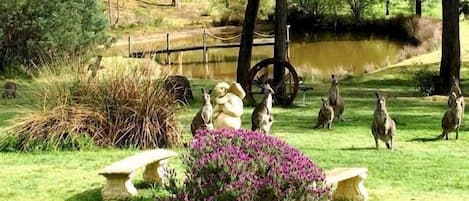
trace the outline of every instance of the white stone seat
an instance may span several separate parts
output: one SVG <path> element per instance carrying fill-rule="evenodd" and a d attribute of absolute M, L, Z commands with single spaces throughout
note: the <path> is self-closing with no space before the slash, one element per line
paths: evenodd
<path fill-rule="evenodd" d="M 178 155 L 175 152 L 163 149 L 155 149 L 136 154 L 116 162 L 106 167 L 99 172 L 99 174 L 107 178 L 106 184 L 102 190 L 102 194 L 103 200 L 115 200 L 124 199 L 136 195 L 137 191 L 131 180 L 134 172 L 140 168 L 145 167 L 143 175 L 145 181 L 161 184 L 165 181 L 165 169 L 168 159 Z"/>
<path fill-rule="evenodd" d="M 333 193 L 333 200 L 364 200 L 364 201 L 368 200 L 368 194 L 366 189 L 363 184 L 364 178 L 365 180 L 367 176 L 368 170 L 367 168 L 335 168 L 326 172 L 326 184 L 331 185 L 337 184 L 336 188 Z"/>

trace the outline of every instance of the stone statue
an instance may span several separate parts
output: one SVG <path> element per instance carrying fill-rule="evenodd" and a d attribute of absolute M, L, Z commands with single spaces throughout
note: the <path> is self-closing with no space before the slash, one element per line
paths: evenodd
<path fill-rule="evenodd" d="M 241 117 L 243 113 L 243 104 L 242 99 L 246 96 L 244 91 L 239 83 L 233 82 L 229 84 L 225 82 L 221 82 L 215 85 L 214 91 L 217 96 L 215 100 L 216 104 L 214 110 L 213 116 L 214 120 L 214 129 L 228 128 L 239 129 L 241 126 Z"/>

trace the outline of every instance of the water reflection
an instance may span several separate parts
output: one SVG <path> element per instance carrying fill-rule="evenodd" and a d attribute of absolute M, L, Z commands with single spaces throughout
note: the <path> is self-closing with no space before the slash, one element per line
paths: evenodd
<path fill-rule="evenodd" d="M 292 35 L 292 41 L 290 44 L 290 61 L 297 71 L 300 76 L 327 77 L 332 73 L 339 74 L 361 74 L 379 67 L 387 65 L 396 61 L 403 44 L 388 39 L 384 37 L 376 37 L 372 35 L 364 36 L 360 36 L 352 34 L 343 34 L 339 35 L 324 33 L 326 34 L 300 34 Z M 203 62 L 203 55 L 201 50 L 178 53 L 171 54 L 171 59 L 172 65 L 165 65 L 162 67 L 170 70 L 171 74 L 182 75 L 193 78 L 215 79 L 222 80 L 236 80 L 236 68 L 238 53 L 238 48 L 231 48 L 229 49 L 210 49 L 208 56 L 208 63 Z M 251 66 L 263 59 L 273 57 L 273 46 L 263 46 L 261 47 L 254 47 L 253 50 Z M 202 35 L 195 35 L 190 38 L 176 39 L 171 40 L 171 47 L 185 47 L 193 45 L 202 45 Z M 164 65 L 167 60 L 166 54 L 160 54 L 155 59 Z M 152 49 L 157 49 L 166 48 L 166 43 L 151 44 Z M 208 44 L 214 44 L 221 42 L 209 39 Z"/>

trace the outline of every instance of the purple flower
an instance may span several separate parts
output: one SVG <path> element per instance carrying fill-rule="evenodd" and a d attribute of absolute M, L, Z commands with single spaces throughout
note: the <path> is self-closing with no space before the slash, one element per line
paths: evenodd
<path fill-rule="evenodd" d="M 330 192 L 330 187 L 325 185 L 325 175 L 322 169 L 318 168 L 312 161 L 297 150 L 278 138 L 256 132 L 243 130 L 199 130 L 191 144 L 187 157 L 183 157 L 184 163 L 189 167 L 182 191 L 176 196 L 178 200 L 284 200 L 294 198 L 298 200 L 327 200 Z"/>

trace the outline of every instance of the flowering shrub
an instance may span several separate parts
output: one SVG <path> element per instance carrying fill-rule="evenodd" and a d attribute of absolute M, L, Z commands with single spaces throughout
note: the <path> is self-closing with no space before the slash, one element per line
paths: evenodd
<path fill-rule="evenodd" d="M 241 130 L 199 130 L 191 145 L 189 155 L 183 160 L 189 169 L 183 188 L 176 194 L 177 200 L 250 200 L 327 200 L 329 195 L 330 187 L 325 185 L 325 175 L 322 169 L 318 168 L 311 160 L 298 151 L 279 139 L 257 132 Z"/>

